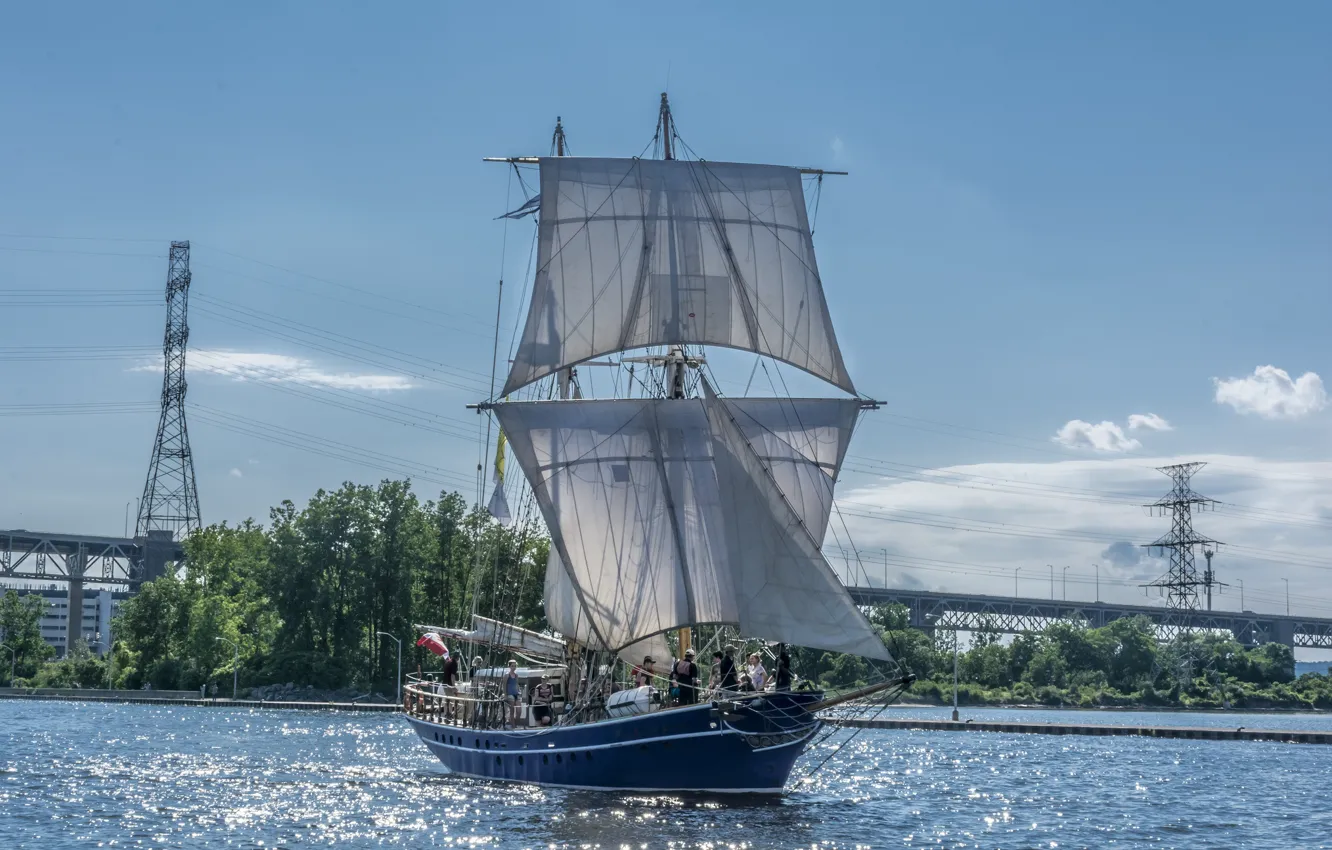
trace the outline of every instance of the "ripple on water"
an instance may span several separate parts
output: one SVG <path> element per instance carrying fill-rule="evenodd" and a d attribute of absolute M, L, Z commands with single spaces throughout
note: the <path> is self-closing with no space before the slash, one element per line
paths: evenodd
<path fill-rule="evenodd" d="M 0 844 L 5 848 L 284 846 L 802 848 L 935 847 L 1033 848 L 1038 847 L 1331 847 L 1332 817 L 1325 811 L 1332 753 L 1320 747 L 1254 743 L 904 732 L 842 733 L 805 758 L 805 770 L 827 758 L 826 765 L 784 798 L 604 794 L 494 784 L 445 776 L 401 719 L 378 716 L 0 701 Z"/>

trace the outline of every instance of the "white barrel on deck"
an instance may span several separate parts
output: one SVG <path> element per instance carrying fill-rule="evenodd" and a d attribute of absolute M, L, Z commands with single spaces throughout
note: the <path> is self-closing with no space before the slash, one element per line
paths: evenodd
<path fill-rule="evenodd" d="M 607 713 L 612 717 L 624 717 L 645 714 L 649 711 L 652 690 L 650 686 L 645 685 L 637 688 L 624 690 L 613 693 L 607 698 L 606 705 Z"/>

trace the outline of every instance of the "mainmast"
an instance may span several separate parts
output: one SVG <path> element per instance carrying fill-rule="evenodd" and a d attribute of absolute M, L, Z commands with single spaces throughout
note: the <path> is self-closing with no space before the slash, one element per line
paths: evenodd
<path fill-rule="evenodd" d="M 559 398 L 568 399 L 572 397 L 574 388 L 576 384 L 576 368 L 571 366 L 560 371 L 558 377 Z M 558 115 L 552 139 L 552 154 L 557 157 L 564 157 L 566 153 L 566 146 L 567 142 L 562 123 L 562 118 Z"/>
<path fill-rule="evenodd" d="M 662 142 L 663 160 L 674 160 L 672 148 L 672 138 L 674 134 L 674 125 L 666 92 L 662 92 L 661 97 L 657 133 Z"/>
<path fill-rule="evenodd" d="M 683 346 L 671 345 L 662 363 L 665 369 L 665 386 L 667 397 L 675 399 L 685 398 L 685 379 L 686 359 Z M 667 93 L 661 92 L 657 133 L 662 143 L 663 160 L 673 160 L 672 138 L 674 134 L 674 126 Z"/>
<path fill-rule="evenodd" d="M 557 120 L 552 140 L 552 149 L 553 155 L 561 157 L 566 156 L 565 152 L 566 140 L 560 116 L 557 116 Z"/>

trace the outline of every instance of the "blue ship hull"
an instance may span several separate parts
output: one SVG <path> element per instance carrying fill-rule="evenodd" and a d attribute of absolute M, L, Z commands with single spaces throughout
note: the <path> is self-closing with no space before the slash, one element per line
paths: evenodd
<path fill-rule="evenodd" d="M 806 709 L 822 697 L 816 693 L 779 693 L 737 704 L 707 704 L 663 710 L 631 717 L 540 729 L 474 729 L 408 717 L 418 734 L 450 772 L 472 777 L 579 789 L 657 792 L 781 793 L 797 758 L 822 724 Z"/>

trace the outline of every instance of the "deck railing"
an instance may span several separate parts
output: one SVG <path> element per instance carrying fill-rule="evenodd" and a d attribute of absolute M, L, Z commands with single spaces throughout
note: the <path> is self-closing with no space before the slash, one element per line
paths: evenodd
<path fill-rule="evenodd" d="M 473 681 L 466 689 L 438 682 L 432 677 L 423 677 L 412 674 L 408 676 L 408 682 L 403 692 L 404 711 L 411 716 L 435 723 L 481 729 L 497 728 L 504 725 L 511 709 L 502 698 L 498 683 Z"/>

